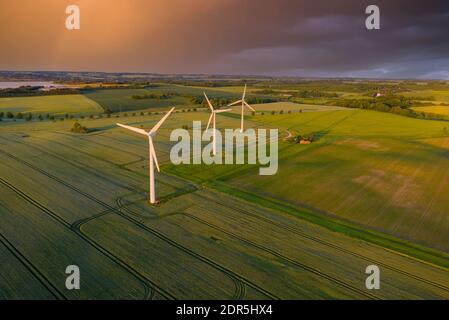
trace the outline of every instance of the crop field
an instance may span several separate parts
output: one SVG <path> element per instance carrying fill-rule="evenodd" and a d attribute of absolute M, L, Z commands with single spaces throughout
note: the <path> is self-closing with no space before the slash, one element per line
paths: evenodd
<path fill-rule="evenodd" d="M 104 108 L 107 108 L 114 112 L 142 110 L 157 110 L 169 107 L 181 105 L 185 106 L 196 107 L 189 101 L 189 97 L 196 96 L 202 96 L 205 91 L 211 99 L 218 97 L 238 97 L 238 95 L 221 91 L 205 88 L 188 87 L 177 85 L 160 85 L 154 88 L 150 87 L 145 89 L 101 89 L 86 91 L 85 96 L 96 102 Z M 151 95 L 152 94 L 156 95 L 171 94 L 175 94 L 165 99 L 152 98 L 140 99 L 134 99 L 133 96 Z"/>
<path fill-rule="evenodd" d="M 439 105 L 435 106 L 417 107 L 412 108 L 415 110 L 415 111 L 427 113 L 436 114 L 445 116 L 449 116 L 449 106 L 443 105 Z"/>
<path fill-rule="evenodd" d="M 279 112 L 281 111 L 286 112 L 290 111 L 293 112 L 313 112 L 320 111 L 341 110 L 345 108 L 337 107 L 325 106 L 309 104 L 301 104 L 289 102 L 273 102 L 275 103 L 255 104 L 251 106 L 257 111 L 255 112 L 268 112 L 272 111 Z M 234 106 L 234 112 L 240 112 L 240 108 Z"/>
<path fill-rule="evenodd" d="M 308 134 L 319 132 L 321 138 L 315 145 L 300 147 L 290 147 L 283 152 L 278 174 L 270 177 L 259 177 L 250 170 L 226 177 L 222 177 L 226 182 L 243 189 L 295 205 L 310 207 L 317 211 L 365 225 L 387 233 L 447 251 L 449 242 L 448 203 L 446 199 L 445 191 L 449 186 L 449 178 L 447 150 L 441 148 L 437 143 L 429 144 L 426 139 L 448 136 L 445 122 L 420 121 L 392 115 L 357 110 L 324 112 L 319 114 L 311 114 L 275 116 L 276 120 L 269 123 L 290 130 L 297 130 Z M 285 184 L 287 178 L 289 183 Z"/>
<path fill-rule="evenodd" d="M 246 113 L 246 128 L 279 128 L 279 172 L 272 176 L 258 176 L 259 165 L 173 165 L 170 160 L 171 130 L 185 126 L 192 129 L 192 121 L 201 120 L 204 128 L 209 117 L 207 110 L 173 113 L 162 126 L 154 140 L 161 172 L 156 174 L 158 205 L 148 204 L 148 140 L 117 126 L 116 122 L 151 129 L 162 115 L 118 116 L 78 120 L 92 132 L 85 134 L 70 133 L 73 120 L 60 121 L 0 122 L 0 261 L 3 267 L 0 273 L 0 299 L 291 299 L 449 299 L 449 204 L 446 191 L 449 187 L 449 124 L 444 121 L 427 121 L 372 111 L 280 102 L 255 106 L 257 114 Z M 85 95 L 100 105 L 116 110 L 123 103 L 122 111 L 148 108 L 149 103 L 156 108 L 177 104 L 187 107 L 186 96 L 177 95 L 158 105 L 150 99 L 135 100 L 129 97 L 154 90 L 172 92 L 176 89 L 187 91 L 181 94 L 202 93 L 203 89 L 168 85 L 147 89 L 101 89 Z M 366 267 L 373 264 L 382 268 L 381 290 L 369 290 L 365 287 Z M 73 264 L 80 267 L 82 280 L 81 290 L 67 291 L 65 267 Z M 217 128 L 240 128 L 239 107 L 233 113 L 217 114 Z M 292 134 L 315 135 L 316 140 L 308 146 L 290 142 L 285 139 Z M 229 97 L 229 91 L 210 89 L 210 97 Z"/>
<path fill-rule="evenodd" d="M 435 99 L 433 100 L 428 102 L 443 103 L 449 103 L 449 90 L 419 90 L 417 91 L 413 91 L 404 93 L 405 96 L 413 96 L 425 98 L 426 97 L 431 97 Z"/>
<path fill-rule="evenodd" d="M 0 112 L 24 113 L 43 114 L 41 115 L 48 114 L 60 115 L 71 114 L 95 114 L 103 111 L 100 105 L 82 95 L 75 95 L 44 96 L 26 97 L 0 98 Z"/>
<path fill-rule="evenodd" d="M 433 192 L 434 200 L 426 213 L 394 206 L 394 197 L 385 202 L 391 181 L 375 170 L 388 170 L 404 177 L 410 171 L 419 183 L 435 183 L 425 179 L 420 173 L 435 168 L 429 179 L 447 174 L 442 151 L 429 154 L 428 166 L 417 165 L 418 158 L 409 157 L 415 140 L 416 157 L 423 157 L 441 143 L 442 124 L 422 122 L 426 131 L 415 124 L 406 127 L 408 119 L 390 116 L 382 127 L 374 126 L 381 114 L 366 111 L 340 110 L 288 115 L 248 117 L 247 126 L 278 127 L 283 130 L 327 131 L 317 144 L 304 148 L 281 141 L 281 160 L 279 174 L 264 181 L 254 174 L 254 166 L 184 166 L 175 167 L 169 163 L 169 131 L 195 120 L 207 121 L 208 112 L 177 113 L 170 117 L 155 140 L 162 171 L 156 178 L 158 196 L 162 202 L 158 207 L 150 206 L 147 201 L 147 152 L 145 140 L 114 126 L 115 119 L 84 120 L 84 125 L 100 129 L 84 136 L 68 133 L 69 123 L 53 122 L 5 124 L 0 129 L 0 186 L 2 198 L 0 205 L 0 257 L 15 273 L 2 272 L 0 276 L 0 298 L 79 299 L 83 298 L 172 299 L 449 299 L 449 280 L 447 269 L 414 258 L 309 222 L 298 215 L 272 209 L 213 188 L 204 182 L 221 176 L 221 183 L 261 195 L 282 199 L 299 207 L 306 202 L 371 227 L 382 225 L 385 230 L 406 237 L 412 234 L 418 239 L 445 250 L 444 243 L 448 228 L 444 197 L 444 179 L 437 190 L 410 194 L 408 189 L 397 195 L 410 202 L 419 195 L 427 198 Z M 81 267 L 84 287 L 78 291 L 66 291 L 64 285 L 64 268 L 71 263 Z M 364 287 L 366 266 L 373 263 L 382 266 L 382 289 L 373 293 Z M 128 124 L 150 128 L 160 115 L 119 119 Z M 376 200 L 390 208 L 390 217 L 380 207 L 375 218 L 369 215 L 357 215 L 358 209 L 376 206 Z M 230 116 L 217 117 L 217 127 L 238 127 L 240 119 Z M 371 169 L 349 168 L 347 158 Z M 394 161 L 388 152 L 393 149 L 405 154 Z M 345 202 L 340 193 L 354 194 L 354 198 Z M 412 222 L 420 218 L 421 232 Z M 404 126 L 393 131 L 395 121 Z M 358 118 L 363 119 L 365 126 L 358 126 Z M 314 197 L 327 200 L 318 204 Z M 334 178 L 323 182 L 326 174 Z M 24 135 L 32 124 L 33 132 Z M 289 179 L 288 186 L 281 182 Z"/>
<path fill-rule="evenodd" d="M 85 96 L 101 105 L 103 108 L 107 108 L 114 112 L 124 112 L 128 111 L 149 109 L 150 107 L 155 109 L 160 108 L 166 108 L 172 105 L 178 105 L 187 103 L 187 99 L 180 97 L 173 97 L 169 99 L 133 99 L 132 95 L 142 95 L 149 94 L 151 90 L 143 89 L 101 89 L 86 93 Z"/>

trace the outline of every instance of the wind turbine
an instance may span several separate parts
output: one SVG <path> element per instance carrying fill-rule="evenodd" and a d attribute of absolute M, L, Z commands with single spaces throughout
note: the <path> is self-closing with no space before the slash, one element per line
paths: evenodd
<path fill-rule="evenodd" d="M 243 132 L 244 130 L 244 110 L 245 106 L 247 107 L 254 112 L 255 112 L 254 108 L 253 108 L 245 101 L 247 85 L 245 83 L 244 93 L 243 91 L 242 99 L 232 103 L 227 106 L 233 106 L 238 104 L 241 103 L 241 127 L 240 132 Z"/>
<path fill-rule="evenodd" d="M 211 121 L 213 122 L 213 155 L 216 155 L 216 114 L 220 113 L 227 112 L 231 111 L 231 109 L 217 110 L 214 109 L 211 103 L 206 94 L 205 92 L 204 95 L 211 110 L 211 115 L 208 122 L 206 129 L 206 131 L 208 130 L 210 125 Z"/>
<path fill-rule="evenodd" d="M 155 194 L 154 171 L 154 163 L 156 166 L 159 173 L 160 171 L 159 165 L 158 163 L 154 146 L 153 139 L 156 135 L 158 130 L 163 123 L 169 116 L 175 108 L 174 106 L 152 129 L 148 132 L 142 129 L 129 126 L 118 123 L 116 124 L 119 126 L 137 133 L 144 135 L 148 137 L 149 145 L 149 172 L 150 190 L 149 194 L 150 198 L 150 204 L 156 204 Z"/>

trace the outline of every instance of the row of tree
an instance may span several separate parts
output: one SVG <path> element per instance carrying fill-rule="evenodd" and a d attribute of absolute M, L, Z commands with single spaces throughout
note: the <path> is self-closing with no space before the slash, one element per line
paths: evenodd
<path fill-rule="evenodd" d="M 159 94 L 151 93 L 140 95 L 134 95 L 133 94 L 132 99 L 140 100 L 147 99 L 152 99 L 161 100 L 168 99 L 175 96 L 179 96 L 181 94 L 174 92 L 165 92 L 167 93 Z"/>
<path fill-rule="evenodd" d="M 412 109 L 412 107 L 421 106 L 422 104 L 414 101 L 408 97 L 393 95 L 379 97 L 368 99 L 341 99 L 328 102 L 328 104 L 338 106 L 349 108 L 355 108 L 379 111 L 382 112 L 387 112 L 415 118 L 430 119 L 443 119 L 444 117 L 440 115 L 421 112 L 418 112 Z"/>
<path fill-rule="evenodd" d="M 318 90 L 314 89 L 294 91 L 285 91 L 269 89 L 263 89 L 255 92 L 255 93 L 265 95 L 288 96 L 295 98 L 302 98 L 306 99 L 317 98 L 338 98 L 339 96 L 337 93 Z"/>
<path fill-rule="evenodd" d="M 36 96 L 60 95 L 78 94 L 81 92 L 77 89 L 65 88 L 56 88 L 49 90 L 41 90 L 44 88 L 40 86 L 23 86 L 25 87 L 15 88 L 0 89 L 0 97 L 13 97 Z"/>
<path fill-rule="evenodd" d="M 250 97 L 246 99 L 249 104 L 261 104 L 268 103 L 279 102 L 280 100 L 276 98 L 266 97 Z M 216 98 L 210 99 L 212 104 L 217 107 L 223 107 L 228 105 L 236 100 L 238 98 L 236 98 L 214 97 Z M 193 104 L 201 105 L 203 107 L 208 107 L 207 102 L 204 96 L 192 96 L 189 101 Z"/>

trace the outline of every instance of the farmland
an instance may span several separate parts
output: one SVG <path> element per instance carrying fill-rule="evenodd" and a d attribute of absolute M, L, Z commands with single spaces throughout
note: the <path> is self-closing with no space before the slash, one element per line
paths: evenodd
<path fill-rule="evenodd" d="M 440 115 L 448 117 L 449 115 L 449 106 L 443 105 L 438 105 L 434 106 L 416 107 L 414 109 L 415 111 L 427 113 Z"/>
<path fill-rule="evenodd" d="M 115 112 L 111 118 L 77 119 L 92 131 L 86 135 L 69 132 L 74 120 L 58 121 L 0 122 L 0 259 L 6 267 L 0 274 L 0 299 L 396 299 L 449 299 L 449 205 L 446 199 L 449 177 L 447 122 L 415 119 L 382 112 L 286 102 L 256 105 L 257 114 L 246 114 L 248 128 L 278 128 L 281 135 L 279 143 L 279 172 L 272 176 L 259 176 L 257 165 L 172 165 L 169 158 L 171 130 L 191 125 L 194 120 L 208 121 L 209 113 L 203 110 L 174 113 L 161 128 L 155 140 L 161 172 L 156 175 L 157 194 L 161 203 L 155 207 L 148 204 L 148 152 L 146 140 L 115 126 L 116 121 L 149 129 L 161 118 L 160 114 L 122 116 L 117 111 L 144 110 L 165 110 L 173 104 L 185 109 L 194 107 L 187 97 L 201 95 L 203 88 L 171 85 L 142 89 L 99 89 L 84 94 L 87 100 Z M 65 287 L 65 267 L 71 264 L 79 265 L 82 273 L 82 290 L 68 291 Z M 382 271 L 382 290 L 369 290 L 365 288 L 366 266 L 376 264 Z M 239 128 L 238 106 L 230 113 L 217 116 L 217 128 Z M 203 89 L 213 98 L 237 98 L 240 94 L 235 87 Z M 316 136 L 315 142 L 305 147 L 283 139 L 288 133 Z M 178 93 L 166 99 L 132 99 L 133 95 Z M 6 106 L 11 110 L 28 98 L 15 98 Z M 329 90 L 348 90 L 349 85 L 335 86 Z M 295 90 L 295 86 L 279 85 L 286 90 Z M 360 93 L 351 86 L 352 94 Z"/>
<path fill-rule="evenodd" d="M 124 111 L 122 112 L 137 110 L 157 110 L 171 106 L 189 106 L 194 107 L 189 98 L 196 96 L 202 96 L 204 90 L 211 98 L 222 97 L 237 97 L 237 95 L 220 91 L 203 88 L 195 88 L 176 85 L 166 85 L 162 84 L 153 88 L 151 87 L 139 89 L 99 89 L 85 92 L 85 96 L 96 102 L 103 107 L 115 112 Z M 145 97 L 146 94 L 150 98 L 142 99 L 135 99 L 134 96 L 141 96 Z M 158 96 L 167 95 L 167 98 L 151 97 L 151 94 Z"/>
<path fill-rule="evenodd" d="M 45 96 L 9 98 L 0 98 L 0 112 L 24 113 L 47 114 L 63 115 L 66 114 L 95 114 L 103 111 L 100 105 L 82 95 L 61 95 L 59 96 Z"/>

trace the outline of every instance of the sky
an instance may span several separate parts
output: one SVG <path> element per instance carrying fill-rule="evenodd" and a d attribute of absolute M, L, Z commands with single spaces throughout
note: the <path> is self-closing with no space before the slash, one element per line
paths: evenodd
<path fill-rule="evenodd" d="M 175 74 L 215 74 L 314 77 L 348 77 L 449 79 L 449 0 L 269 0 L 13 0 L 0 0 L 0 70 L 29 70 L 139 72 Z M 65 26 L 66 7 L 74 4 L 80 7 L 81 29 L 68 31 Z M 380 30 L 366 30 L 366 6 L 376 4 L 380 9 Z"/>

